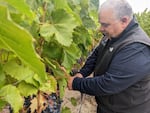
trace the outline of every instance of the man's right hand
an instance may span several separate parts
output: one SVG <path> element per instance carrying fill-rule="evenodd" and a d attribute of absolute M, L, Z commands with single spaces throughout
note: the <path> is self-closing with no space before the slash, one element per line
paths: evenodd
<path fill-rule="evenodd" d="M 78 77 L 79 78 L 83 78 L 82 74 L 79 73 L 75 74 L 72 78 L 71 76 L 69 77 L 67 83 L 68 81 L 68 85 L 67 85 L 69 90 L 72 90 L 72 85 L 74 78 Z"/>

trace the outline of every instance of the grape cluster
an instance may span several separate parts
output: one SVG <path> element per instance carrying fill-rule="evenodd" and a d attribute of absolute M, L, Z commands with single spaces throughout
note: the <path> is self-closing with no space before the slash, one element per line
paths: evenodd
<path fill-rule="evenodd" d="M 48 94 L 43 95 L 46 101 L 47 102 L 42 105 L 46 107 L 45 108 L 41 113 L 60 113 L 62 100 L 61 100 L 59 96 L 58 97 L 56 93 L 51 93 L 53 94 L 47 95 Z M 31 113 L 31 109 L 33 108 L 30 108 L 30 105 L 33 103 L 31 102 L 34 97 L 35 99 L 35 96 L 27 96 L 29 97 L 25 97 L 24 106 L 24 111 L 27 111 L 24 113 Z M 37 113 L 37 110 L 35 110 L 34 113 Z"/>
<path fill-rule="evenodd" d="M 27 96 L 29 97 L 25 97 L 24 105 L 24 109 L 28 112 L 26 113 L 31 113 L 31 108 L 30 107 L 32 98 L 30 97 L 32 96 Z"/>
<path fill-rule="evenodd" d="M 62 100 L 60 100 L 60 98 L 55 94 L 57 93 L 51 93 L 53 94 L 49 95 L 48 100 L 49 102 L 47 103 L 49 103 L 45 110 L 42 111 L 42 113 L 60 113 L 61 106 Z"/>

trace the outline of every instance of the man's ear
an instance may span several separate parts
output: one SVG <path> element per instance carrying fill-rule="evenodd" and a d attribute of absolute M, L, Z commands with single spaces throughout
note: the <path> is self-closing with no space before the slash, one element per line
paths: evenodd
<path fill-rule="evenodd" d="M 125 15 L 122 19 L 121 17 L 121 20 L 123 23 L 127 23 L 128 21 L 128 19 Z"/>
<path fill-rule="evenodd" d="M 130 21 L 129 17 L 125 16 L 121 18 L 122 26 L 124 28 L 126 28 Z"/>

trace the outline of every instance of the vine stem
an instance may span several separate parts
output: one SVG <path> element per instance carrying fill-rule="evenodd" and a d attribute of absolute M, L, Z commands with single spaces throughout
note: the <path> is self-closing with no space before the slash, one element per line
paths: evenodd
<path fill-rule="evenodd" d="M 41 96 L 40 95 L 40 91 L 38 91 L 37 98 L 37 113 L 41 113 L 40 106 L 40 100 Z"/>
<path fill-rule="evenodd" d="M 66 67 L 60 66 L 60 69 L 65 73 L 65 77 L 68 79 L 70 76 L 67 72 L 65 68 Z"/>
<path fill-rule="evenodd" d="M 42 19 L 42 23 L 44 23 L 46 19 L 45 17 L 46 17 L 47 6 L 47 2 L 44 2 L 43 9 L 43 14 Z"/>

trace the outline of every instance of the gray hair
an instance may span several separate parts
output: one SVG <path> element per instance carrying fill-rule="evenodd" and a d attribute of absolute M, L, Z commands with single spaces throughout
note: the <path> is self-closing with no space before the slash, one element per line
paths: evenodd
<path fill-rule="evenodd" d="M 101 10 L 106 9 L 111 9 L 113 11 L 116 18 L 116 19 L 120 19 L 124 16 L 128 16 L 131 20 L 133 17 L 133 12 L 132 8 L 129 3 L 125 0 L 106 0 L 99 8 L 99 14 Z"/>

